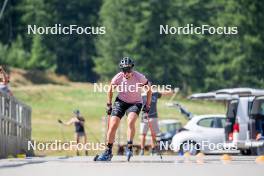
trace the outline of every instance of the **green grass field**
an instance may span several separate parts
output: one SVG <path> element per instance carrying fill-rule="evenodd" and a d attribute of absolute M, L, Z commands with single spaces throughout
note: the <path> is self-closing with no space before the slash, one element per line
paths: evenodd
<path fill-rule="evenodd" d="M 64 140 L 68 141 L 74 139 L 74 130 L 73 126 L 66 126 L 62 127 L 57 123 L 57 119 L 68 120 L 72 115 L 72 111 L 75 109 L 79 109 L 86 120 L 86 131 L 88 135 L 88 140 L 91 141 L 96 142 L 96 138 L 103 141 L 102 118 L 105 114 L 106 93 L 94 93 L 92 84 L 78 83 L 71 83 L 67 85 L 54 85 L 50 84 L 38 85 L 24 86 L 13 88 L 14 95 L 21 100 L 32 107 L 32 139 L 38 141 L 45 141 Z M 185 106 L 190 111 L 196 114 L 221 113 L 225 113 L 225 109 L 224 105 L 211 102 L 196 101 L 192 101 L 182 98 L 177 98 L 177 95 L 174 100 Z M 179 119 L 184 125 L 186 122 L 185 118 L 176 109 L 167 107 L 165 102 L 168 102 L 170 97 L 166 97 L 159 99 L 158 108 L 160 118 L 165 119 L 169 118 L 172 119 Z M 45 152 L 37 152 L 37 154 L 46 155 L 73 155 L 75 152 L 55 152 L 47 151 Z M 138 142 L 138 134 L 135 141 Z M 125 123 L 125 118 L 123 118 L 123 123 Z M 138 123 L 136 127 L 140 127 Z M 124 134 L 125 130 L 121 132 Z"/>

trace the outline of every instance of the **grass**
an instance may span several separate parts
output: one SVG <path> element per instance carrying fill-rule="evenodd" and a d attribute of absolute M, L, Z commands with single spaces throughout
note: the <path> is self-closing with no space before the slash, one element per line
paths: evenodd
<path fill-rule="evenodd" d="M 14 95 L 21 100 L 32 107 L 32 139 L 38 141 L 42 141 L 67 140 L 65 141 L 73 140 L 74 131 L 74 127 L 62 127 L 57 122 L 57 118 L 66 121 L 72 116 L 72 111 L 75 109 L 79 109 L 86 120 L 86 129 L 88 136 L 88 140 L 94 142 L 98 139 L 103 141 L 103 128 L 102 117 L 105 115 L 106 93 L 93 93 L 93 84 L 77 83 L 70 83 L 66 85 L 54 85 L 50 84 L 22 86 L 13 88 Z M 196 114 L 224 113 L 225 109 L 224 105 L 212 102 L 194 101 L 190 101 L 183 98 L 176 98 L 176 101 L 182 104 L 190 111 Z M 173 118 L 178 119 L 185 125 L 186 120 L 176 109 L 167 107 L 166 104 L 170 98 L 163 98 L 159 99 L 158 108 L 160 119 Z M 46 155 L 74 155 L 74 151 L 55 151 L 46 151 L 42 152 L 38 151 L 37 154 Z M 125 129 L 122 132 L 122 139 L 125 139 Z M 137 129 L 139 129 L 139 121 L 138 119 Z M 138 133 L 135 141 L 138 142 Z M 125 123 L 125 117 L 122 123 Z"/>

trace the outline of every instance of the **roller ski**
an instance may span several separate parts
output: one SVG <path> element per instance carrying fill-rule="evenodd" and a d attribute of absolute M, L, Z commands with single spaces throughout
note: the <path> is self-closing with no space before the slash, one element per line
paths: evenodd
<path fill-rule="evenodd" d="M 133 156 L 133 152 L 132 149 L 126 148 L 126 153 L 127 161 L 129 162 L 132 156 Z"/>
<path fill-rule="evenodd" d="M 98 154 L 94 157 L 94 161 L 111 161 L 111 160 L 113 156 L 111 151 L 109 150 L 105 150 L 102 154 L 98 155 Z"/>

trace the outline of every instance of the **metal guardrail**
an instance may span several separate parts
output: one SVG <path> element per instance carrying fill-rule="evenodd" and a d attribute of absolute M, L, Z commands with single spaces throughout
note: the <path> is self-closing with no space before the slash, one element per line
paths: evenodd
<path fill-rule="evenodd" d="M 31 107 L 30 107 L 19 101 L 14 97 L 13 97 L 6 95 L 0 93 L 0 158 L 3 158 L 11 155 L 14 156 L 21 153 L 26 154 L 32 154 L 30 153 L 32 152 L 27 150 L 27 142 L 32 139 L 31 138 Z"/>

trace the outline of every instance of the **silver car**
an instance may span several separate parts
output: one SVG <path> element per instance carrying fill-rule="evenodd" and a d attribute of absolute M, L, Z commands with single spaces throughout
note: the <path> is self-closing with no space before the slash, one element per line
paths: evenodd
<path fill-rule="evenodd" d="M 184 126 L 183 130 L 175 135 L 172 140 L 172 147 L 175 152 L 183 153 L 188 152 L 189 152 L 194 155 L 200 151 L 201 151 L 205 153 L 213 153 L 214 151 L 220 149 L 217 147 L 221 147 L 224 141 L 224 128 L 226 119 L 225 115 L 198 115 L 194 117 Z"/>

